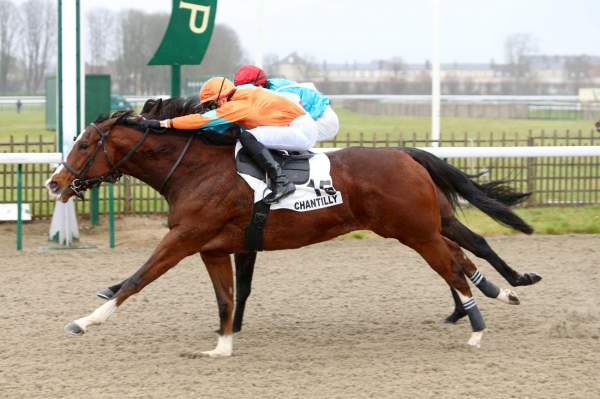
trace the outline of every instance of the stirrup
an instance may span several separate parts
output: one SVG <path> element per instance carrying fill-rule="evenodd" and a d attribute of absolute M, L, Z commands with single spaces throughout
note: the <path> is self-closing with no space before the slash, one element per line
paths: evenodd
<path fill-rule="evenodd" d="M 288 183 L 282 186 L 280 190 L 273 190 L 270 194 L 263 198 L 263 203 L 270 205 L 277 203 L 282 199 L 292 194 L 296 189 L 293 183 L 288 181 Z"/>

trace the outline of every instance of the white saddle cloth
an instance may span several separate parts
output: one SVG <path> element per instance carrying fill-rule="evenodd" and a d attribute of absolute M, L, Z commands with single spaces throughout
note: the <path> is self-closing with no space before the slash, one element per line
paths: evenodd
<path fill-rule="evenodd" d="M 307 184 L 296 185 L 296 191 L 292 194 L 284 198 L 275 204 L 271 205 L 271 210 L 283 209 L 287 209 L 299 212 L 305 212 L 343 204 L 342 193 L 334 189 L 332 179 L 330 175 L 330 162 L 328 156 L 323 153 L 317 153 L 309 160 L 310 170 L 310 176 Z M 260 201 L 271 192 L 266 183 L 252 176 L 237 172 L 244 179 L 254 192 L 254 202 Z M 235 151 L 235 156 L 241 148 L 241 144 L 237 143 Z"/>

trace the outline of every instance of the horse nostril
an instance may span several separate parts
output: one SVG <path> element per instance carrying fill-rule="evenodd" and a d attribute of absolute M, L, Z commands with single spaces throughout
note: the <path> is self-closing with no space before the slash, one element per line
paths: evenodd
<path fill-rule="evenodd" d="M 57 183 L 58 182 L 52 181 L 48 183 L 48 188 L 53 192 L 57 192 L 59 189 L 59 184 Z"/>

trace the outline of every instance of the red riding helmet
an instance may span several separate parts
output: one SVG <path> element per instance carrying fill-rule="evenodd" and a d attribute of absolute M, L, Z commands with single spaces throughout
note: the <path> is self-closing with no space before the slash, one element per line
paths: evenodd
<path fill-rule="evenodd" d="M 268 79 L 265 71 L 258 67 L 251 65 L 246 65 L 239 68 L 234 77 L 234 84 L 237 86 L 247 84 L 252 84 L 256 86 L 263 86 L 266 84 Z"/>

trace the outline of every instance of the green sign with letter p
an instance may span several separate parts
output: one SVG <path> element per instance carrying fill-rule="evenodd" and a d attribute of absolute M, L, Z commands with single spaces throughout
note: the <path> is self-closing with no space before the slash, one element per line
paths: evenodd
<path fill-rule="evenodd" d="M 217 0 L 173 0 L 171 17 L 166 32 L 158 49 L 150 61 L 148 65 L 196 65 L 201 63 L 210 41 L 213 29 L 217 6 Z"/>

